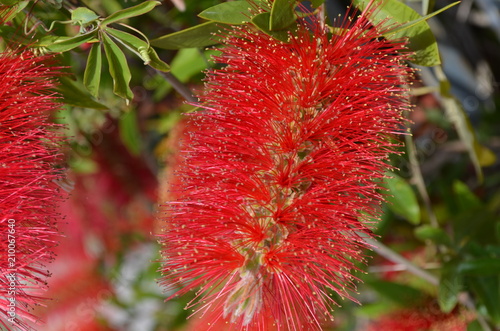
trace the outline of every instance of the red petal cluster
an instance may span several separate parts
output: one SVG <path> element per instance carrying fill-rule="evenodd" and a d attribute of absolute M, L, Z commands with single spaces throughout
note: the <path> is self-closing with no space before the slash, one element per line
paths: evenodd
<path fill-rule="evenodd" d="M 57 69 L 49 66 L 50 58 L 36 56 L 28 51 L 8 51 L 0 54 L 0 274 L 0 325 L 9 328 L 14 326 L 23 330 L 29 329 L 27 322 L 37 320 L 29 311 L 35 306 L 43 303 L 39 293 L 44 289 L 48 273 L 44 265 L 53 259 L 53 250 L 58 235 L 57 224 L 60 217 L 55 209 L 62 198 L 56 182 L 64 178 L 62 171 L 54 168 L 61 163 L 60 143 L 61 139 L 57 126 L 49 121 L 49 114 L 58 109 L 59 105 L 55 96 L 50 90 L 53 86 Z"/>
<path fill-rule="evenodd" d="M 231 330 L 314 330 L 332 319 L 331 308 L 336 304 L 331 293 L 350 298 L 356 278 L 352 274 L 356 261 L 363 261 L 364 236 L 369 236 L 369 219 L 377 217 L 382 196 L 377 189 L 387 165 L 387 158 L 394 146 L 391 135 L 402 132 L 402 111 L 409 108 L 406 86 L 411 70 L 403 63 L 409 53 L 403 53 L 406 42 L 390 42 L 380 37 L 382 27 L 370 25 L 366 11 L 354 20 L 346 20 L 332 37 L 317 24 L 311 27 L 304 22 L 289 43 L 280 42 L 248 26 L 242 27 L 228 36 L 217 60 L 226 66 L 209 74 L 205 93 L 201 98 L 204 110 L 191 116 L 191 124 L 197 129 L 184 143 L 185 159 L 178 172 L 181 184 L 175 188 L 176 201 L 167 203 L 164 232 L 161 236 L 164 257 L 162 285 L 175 296 L 199 288 L 191 307 L 198 302 L 200 314 L 209 314 L 213 322 L 225 317 Z"/>

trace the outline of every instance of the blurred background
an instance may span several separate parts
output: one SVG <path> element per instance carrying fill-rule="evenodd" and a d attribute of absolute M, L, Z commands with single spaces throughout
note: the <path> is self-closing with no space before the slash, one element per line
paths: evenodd
<path fill-rule="evenodd" d="M 393 163 L 400 169 L 387 185 L 394 197 L 384 208 L 384 216 L 374 231 L 387 250 L 406 259 L 399 262 L 381 255 L 379 251 L 366 251 L 372 257 L 358 276 L 363 280 L 356 297 L 363 305 L 341 300 L 332 325 L 325 325 L 325 330 L 492 330 L 500 326 L 500 2 L 494 0 L 465 0 L 428 21 L 438 43 L 442 62 L 440 67 L 418 67 L 418 81 L 412 89 L 414 109 L 409 115 L 413 137 L 404 138 L 406 154 L 393 157 Z M 185 131 L 183 114 L 194 109 L 172 85 L 172 77 L 144 65 L 139 57 L 126 53 L 132 79 L 130 84 L 134 97 L 128 104 L 112 93 L 112 80 L 104 69 L 99 95 L 94 104 L 68 100 L 56 120 L 67 125 L 67 136 L 71 146 L 67 153 L 69 165 L 66 182 L 61 184 L 68 192 L 69 199 L 60 208 L 61 214 L 66 215 L 56 261 L 51 264 L 47 307 L 35 312 L 46 322 L 36 330 L 98 330 L 149 331 L 203 330 L 205 324 L 196 317 L 185 321 L 189 314 L 184 308 L 190 295 L 164 302 L 169 295 L 158 286 L 159 246 L 155 236 L 162 228 L 158 207 L 167 197 L 180 140 Z M 158 7 L 146 14 L 128 19 L 126 23 L 152 39 L 205 22 L 196 14 L 223 1 L 216 0 L 164 0 Z M 171 73 L 186 90 L 195 94 L 203 89 L 203 70 L 214 66 L 209 57 L 217 51 L 201 47 L 176 50 L 156 48 L 159 58 L 171 65 Z M 42 21 L 65 20 L 68 8 L 87 6 L 102 17 L 142 2 L 131 0 L 49 0 L 33 9 Z M 84 43 L 70 52 L 63 53 L 62 58 L 81 86 L 90 46 Z M 405 2 L 423 16 L 448 5 L 449 1 L 412 0 Z M 327 0 L 324 11 L 327 19 L 345 11 L 348 2 Z M 432 276 L 426 279 L 408 271 L 408 261 Z M 74 25 L 56 25 L 55 33 L 69 34 Z M 470 120 L 470 126 L 460 118 L 464 113 Z M 482 169 L 482 181 L 478 169 Z"/>

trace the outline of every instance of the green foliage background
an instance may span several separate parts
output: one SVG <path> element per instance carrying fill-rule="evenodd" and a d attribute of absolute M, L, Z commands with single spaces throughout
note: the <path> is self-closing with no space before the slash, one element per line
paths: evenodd
<path fill-rule="evenodd" d="M 375 230 L 384 247 L 366 254 L 373 255 L 368 266 L 360 266 L 369 273 L 358 275 L 364 281 L 359 290 L 362 307 L 345 301 L 337 313 L 336 331 L 360 329 L 364 323 L 400 308 L 418 307 L 429 301 L 436 302 L 442 312 L 448 313 L 460 306 L 473 314 L 467 330 L 494 330 L 500 328 L 500 168 L 498 157 L 500 150 L 499 76 L 500 34 L 494 26 L 500 24 L 499 7 L 489 3 L 489 7 L 470 1 L 470 5 L 424 0 L 405 3 L 398 0 L 387 0 L 372 20 L 403 24 L 383 36 L 390 39 L 409 38 L 411 50 L 415 52 L 411 65 L 420 68 L 421 83 L 412 89 L 416 106 L 410 127 L 413 135 L 405 137 L 405 156 L 394 157 L 393 162 L 401 171 L 388 175 L 385 185 L 389 194 L 383 218 Z M 64 106 L 56 120 L 68 124 L 67 138 L 72 148 L 68 152 L 69 168 L 76 177 L 104 173 L 103 164 L 96 155 L 103 143 L 93 138 L 103 132 L 105 123 L 115 123 L 119 143 L 125 152 L 143 165 L 160 180 L 160 201 L 163 175 L 170 165 L 167 156 L 175 153 L 175 147 L 166 142 L 176 134 L 183 113 L 195 110 L 185 100 L 196 101 L 191 91 L 202 89 L 203 70 L 214 65 L 208 58 L 218 51 L 205 48 L 217 43 L 216 33 L 222 28 L 247 23 L 285 42 L 289 31 L 293 31 L 297 17 L 304 14 L 293 9 L 291 0 L 255 1 L 262 11 L 255 14 L 247 1 L 222 2 L 217 0 L 177 1 L 74 0 L 26 1 L 0 0 L 3 9 L 9 8 L 8 23 L 0 26 L 1 46 L 24 44 L 38 53 L 56 53 L 66 72 L 58 92 L 62 95 Z M 102 264 L 95 270 L 114 291 L 91 315 L 104 329 L 131 330 L 138 320 L 146 320 L 144 330 L 181 330 L 188 314 L 182 309 L 190 298 L 180 298 L 164 303 L 165 295 L 155 285 L 158 247 L 152 232 L 158 229 L 151 225 L 126 234 L 128 244 L 115 251 L 97 253 Z M 331 7 L 347 5 L 338 1 L 312 1 L 312 9 L 329 17 Z M 143 259 L 154 261 L 147 266 L 133 269 L 136 252 Z M 481 27 L 474 16 L 490 12 L 497 13 Z M 465 37 L 474 38 L 473 50 L 463 46 Z M 368 4 L 366 0 L 355 0 L 354 5 L 362 9 Z M 153 214 L 156 201 L 149 196 L 147 204 Z M 139 307 L 151 303 L 151 311 L 146 314 Z M 408 272 L 415 265 L 423 274 Z M 126 277 L 127 291 L 120 287 Z M 397 274 L 388 280 L 387 273 Z M 119 232 L 111 235 L 126 236 Z"/>

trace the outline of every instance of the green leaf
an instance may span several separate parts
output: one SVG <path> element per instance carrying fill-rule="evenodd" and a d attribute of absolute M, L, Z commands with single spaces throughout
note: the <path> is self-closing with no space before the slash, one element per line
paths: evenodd
<path fill-rule="evenodd" d="M 0 4 L 3 5 L 8 6 L 12 6 L 18 3 L 20 1 L 18 0 L 0 0 Z"/>
<path fill-rule="evenodd" d="M 12 4 L 4 4 L 6 5 L 10 7 L 8 11 L 6 13 L 2 13 L 2 24 L 4 24 L 10 21 L 11 20 L 28 5 L 29 1 L 10 0 L 14 3 Z M 10 1 L 4 0 L 0 0 L 0 3 L 8 2 Z"/>
<path fill-rule="evenodd" d="M 438 290 L 438 302 L 440 307 L 443 312 L 448 313 L 452 311 L 458 302 L 458 295 L 462 288 L 462 278 L 457 273 L 455 268 L 456 266 L 455 262 L 451 262 L 444 265 L 443 269 Z"/>
<path fill-rule="evenodd" d="M 246 22 L 250 21 L 251 13 L 251 7 L 247 1 L 233 1 L 231 2 L 226 2 L 216 5 L 205 10 L 201 12 L 198 16 L 204 19 L 223 23 L 232 24 L 242 24 Z"/>
<path fill-rule="evenodd" d="M 316 8 L 317 8 L 323 4 L 325 0 L 310 0 L 313 7 Z"/>
<path fill-rule="evenodd" d="M 131 78 L 131 74 L 125 56 L 119 47 L 104 33 L 102 36 L 102 41 L 106 55 L 107 60 L 108 58 L 109 71 L 113 79 L 113 92 L 117 95 L 125 99 L 128 103 L 133 97 L 133 93 L 129 86 Z"/>
<path fill-rule="evenodd" d="M 419 65 L 426 66 L 434 66 L 441 63 L 436 40 L 427 22 L 423 21 L 422 22 L 398 32 L 387 35 L 387 38 L 397 40 L 408 38 L 409 42 L 408 46 L 411 51 L 415 52 L 412 62 Z M 382 5 L 371 11 L 369 19 L 373 24 L 384 24 L 384 26 L 399 25 L 417 20 L 422 17 L 411 8 L 398 0 L 386 0 Z M 365 9 L 370 2 L 367 0 L 354 0 L 355 5 L 361 9 Z"/>
<path fill-rule="evenodd" d="M 199 47 L 204 47 L 216 44 L 220 42 L 220 36 L 214 34 L 220 34 L 222 30 L 230 28 L 230 25 L 227 25 L 216 22 L 207 22 L 187 29 L 163 36 L 150 41 L 151 45 L 164 49 L 177 49 Z"/>
<path fill-rule="evenodd" d="M 440 92 L 442 96 L 442 100 L 441 102 L 445 109 L 445 112 L 448 118 L 453 124 L 461 140 L 464 144 L 475 169 L 479 182 L 483 182 L 483 175 L 481 167 L 482 162 L 487 162 L 492 160 L 480 160 L 485 158 L 489 159 L 488 154 L 482 147 L 477 140 L 475 132 L 465 111 L 459 102 L 455 99 L 451 93 L 451 85 L 446 76 L 442 68 L 439 66 L 434 69 L 440 84 Z"/>
<path fill-rule="evenodd" d="M 154 68 L 161 71 L 168 72 L 170 69 L 169 65 L 160 59 L 159 58 L 155 50 L 145 41 L 129 33 L 124 32 L 120 30 L 113 29 L 108 27 L 104 31 L 115 38 L 125 46 L 136 54 L 143 59 L 145 65 L 149 65 Z"/>
<path fill-rule="evenodd" d="M 500 309 L 498 309 L 500 306 L 500 285 L 498 276 L 490 276 L 488 277 L 477 277 L 469 279 L 468 283 L 472 289 L 477 299 L 486 309 L 492 321 L 496 324 L 500 324 Z"/>
<path fill-rule="evenodd" d="M 392 35 L 391 34 L 403 31 L 420 23 L 424 21 L 426 21 L 434 16 L 460 3 L 460 1 L 457 1 L 430 14 L 428 14 L 410 22 L 400 25 L 395 28 L 390 30 L 383 35 L 388 36 Z"/>
<path fill-rule="evenodd" d="M 98 31 L 92 31 L 85 34 L 78 35 L 73 37 L 57 37 L 55 38 L 50 36 L 42 38 L 35 46 L 42 47 L 46 47 L 48 51 L 61 53 L 68 51 L 77 47 L 83 44 L 83 43 L 91 41 L 95 39 Z"/>
<path fill-rule="evenodd" d="M 401 306 L 405 307 L 413 305 L 418 304 L 419 301 L 423 299 L 424 295 L 421 291 L 413 287 L 393 282 L 377 280 L 369 280 L 365 282 L 365 283 L 380 294 L 380 295 Z"/>
<path fill-rule="evenodd" d="M 483 205 L 482 201 L 472 192 L 466 184 L 456 179 L 453 183 L 453 191 L 456 196 L 457 202 L 459 206 L 460 210 L 465 211 L 477 209 L 481 208 Z"/>
<path fill-rule="evenodd" d="M 84 25 L 92 22 L 98 19 L 99 17 L 96 13 L 86 7 L 80 7 L 71 11 L 71 20 L 75 22 L 77 22 Z"/>
<path fill-rule="evenodd" d="M 200 73 L 207 68 L 207 64 L 206 57 L 208 57 L 215 52 L 212 50 L 205 51 L 205 55 L 201 54 L 199 49 L 195 48 L 186 48 L 179 50 L 174 58 L 171 62 L 171 72 L 180 82 L 185 83 L 193 76 Z M 163 77 L 158 81 L 158 85 L 154 87 L 154 93 L 153 95 L 155 100 L 160 100 L 168 93 L 169 93 L 172 87 Z"/>
<path fill-rule="evenodd" d="M 408 182 L 402 178 L 392 173 L 386 173 L 387 177 L 382 185 L 384 187 L 388 189 L 388 195 L 386 198 L 389 208 L 395 213 L 406 218 L 410 222 L 416 225 L 420 223 L 420 209 L 416 195 Z"/>
<path fill-rule="evenodd" d="M 474 166 L 477 175 L 480 182 L 482 182 L 483 176 L 478 147 L 480 144 L 478 143 L 476 135 L 468 117 L 460 103 L 453 97 L 447 97 L 443 95 L 442 103 L 445 109 L 446 114 L 448 118 L 454 125 L 461 140 L 466 147 L 470 158 Z"/>
<path fill-rule="evenodd" d="M 444 230 L 428 225 L 424 225 L 415 229 L 415 233 L 416 237 L 422 240 L 430 240 L 439 245 L 444 245 L 449 247 L 452 245 L 451 240 L 448 234 Z"/>
<path fill-rule="evenodd" d="M 274 31 L 283 30 L 294 23 L 296 20 L 296 18 L 294 10 L 295 0 L 275 0 L 273 3 L 270 16 L 269 26 L 270 30 Z"/>
<path fill-rule="evenodd" d="M 141 138 L 137 122 L 136 116 L 134 111 L 130 111 L 120 116 L 119 121 L 120 135 L 121 139 L 130 152 L 134 155 L 139 155 L 141 147 Z"/>
<path fill-rule="evenodd" d="M 87 60 L 86 68 L 84 74 L 84 85 L 93 97 L 98 97 L 99 91 L 101 73 L 102 63 L 102 54 L 101 47 L 100 43 L 93 44 Z"/>
<path fill-rule="evenodd" d="M 498 257 L 492 258 L 486 257 L 484 258 L 479 258 L 472 260 L 461 262 L 458 266 L 458 272 L 465 275 L 483 276 L 494 275 L 500 275 L 500 260 Z"/>
<path fill-rule="evenodd" d="M 272 15 L 268 12 L 263 13 L 259 14 L 252 18 L 252 22 L 257 28 L 276 39 L 284 42 L 288 42 L 289 38 L 289 36 L 287 30 L 275 31 L 271 31 L 270 26 L 269 28 L 270 20 L 270 15 Z"/>
<path fill-rule="evenodd" d="M 484 331 L 484 330 L 480 323 L 476 320 L 475 320 L 470 323 L 469 323 L 467 327 L 467 331 Z"/>
<path fill-rule="evenodd" d="M 114 13 L 109 16 L 101 21 L 101 26 L 113 23 L 121 20 L 133 17 L 142 15 L 149 12 L 156 6 L 162 3 L 158 1 L 146 1 L 138 5 L 121 10 Z"/>
<path fill-rule="evenodd" d="M 63 103 L 69 105 L 77 107 L 88 108 L 102 110 L 109 109 L 106 106 L 93 100 L 90 94 L 86 92 L 84 86 L 80 83 L 73 81 L 66 77 L 60 78 L 60 83 L 55 90 L 60 93 L 63 99 Z"/>

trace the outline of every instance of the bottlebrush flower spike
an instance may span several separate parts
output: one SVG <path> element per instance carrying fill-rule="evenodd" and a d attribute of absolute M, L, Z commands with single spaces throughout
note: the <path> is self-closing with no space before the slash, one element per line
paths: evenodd
<path fill-rule="evenodd" d="M 0 273 L 0 325 L 3 329 L 30 330 L 30 322 L 37 322 L 36 317 L 30 312 L 36 305 L 43 305 L 42 296 L 48 274 L 44 265 L 53 259 L 53 250 L 58 235 L 57 224 L 60 218 L 55 208 L 62 198 L 56 182 L 63 179 L 62 171 L 54 169 L 61 161 L 60 144 L 61 138 L 57 130 L 58 126 L 49 121 L 49 113 L 57 110 L 59 106 L 56 96 L 50 90 L 54 84 L 53 78 L 57 75 L 57 68 L 49 66 L 50 58 L 37 56 L 28 51 L 6 51 L 0 54 Z"/>
<path fill-rule="evenodd" d="M 412 70 L 403 64 L 408 55 L 405 51 L 405 41 L 393 42 L 380 38 L 387 27 L 371 25 L 366 17 L 377 8 L 370 6 L 359 16 L 340 25 L 339 34 L 331 36 L 320 25 L 303 23 L 289 43 L 280 42 L 247 26 L 241 27 L 228 35 L 218 61 L 227 66 L 209 73 L 201 103 L 205 110 L 191 116 L 191 122 L 196 128 L 184 144 L 185 161 L 177 172 L 181 182 L 172 192 L 179 198 L 166 204 L 165 228 L 160 237 L 164 257 L 162 285 L 175 296 L 197 289 L 196 298 L 187 306 L 213 322 L 226 318 L 229 330 L 319 330 L 324 322 L 333 319 L 331 308 L 337 304 L 332 298 L 332 292 L 353 300 L 355 261 L 364 261 L 363 249 L 366 245 L 362 237 L 370 235 L 370 219 L 378 217 L 382 196 L 377 190 L 388 166 L 386 161 L 395 144 L 391 140 L 393 134 L 402 132 L 402 111 L 409 108 L 406 85 Z"/>

